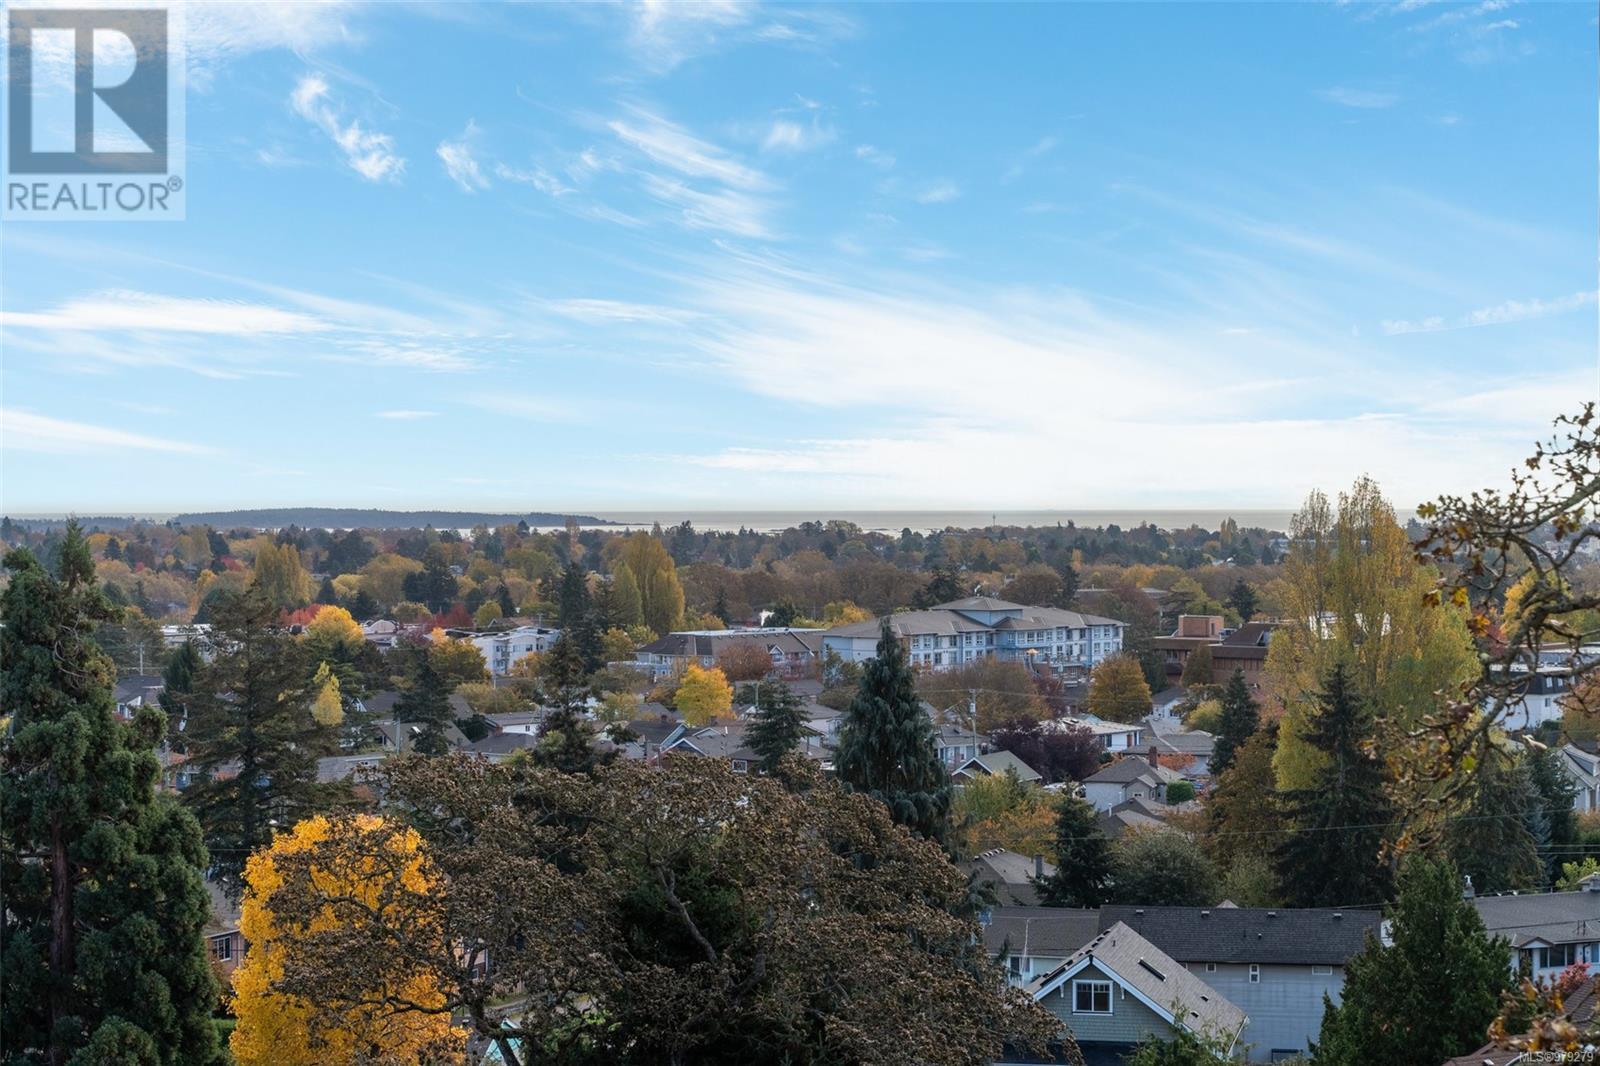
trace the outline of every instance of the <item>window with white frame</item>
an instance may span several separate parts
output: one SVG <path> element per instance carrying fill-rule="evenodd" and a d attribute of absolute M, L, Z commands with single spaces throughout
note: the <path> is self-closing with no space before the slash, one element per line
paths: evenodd
<path fill-rule="evenodd" d="M 1208 962 L 1205 966 L 1205 973 L 1217 973 L 1217 964 L 1213 962 Z"/>
<path fill-rule="evenodd" d="M 1260 983 L 1261 976 L 1259 964 L 1250 964 L 1249 969 L 1249 983 Z"/>
<path fill-rule="evenodd" d="M 1112 1014 L 1111 981 L 1084 980 L 1073 982 L 1073 1012 L 1081 1014 Z"/>
<path fill-rule="evenodd" d="M 1319 976 L 1332 976 L 1333 969 L 1331 965 L 1313 965 L 1313 974 Z"/>

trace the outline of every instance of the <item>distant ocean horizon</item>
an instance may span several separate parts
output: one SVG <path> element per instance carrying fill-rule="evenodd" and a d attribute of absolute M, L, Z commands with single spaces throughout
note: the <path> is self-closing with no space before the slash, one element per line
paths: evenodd
<path fill-rule="evenodd" d="M 1168 531 L 1197 525 L 1214 530 L 1231 516 L 1242 528 L 1258 527 L 1287 532 L 1294 510 L 1284 509 L 1217 508 L 1175 509 L 995 510 L 839 510 L 819 508 L 807 510 L 657 510 L 623 511 L 590 510 L 595 517 L 633 528 L 648 528 L 658 522 L 664 529 L 689 520 L 696 529 L 721 532 L 743 529 L 759 532 L 781 531 L 808 522 L 838 520 L 849 521 L 866 531 L 895 534 L 905 529 L 925 533 L 951 528 L 965 530 L 1001 526 L 1049 527 L 1072 524 L 1083 529 L 1114 525 L 1126 529 L 1149 523 Z"/>

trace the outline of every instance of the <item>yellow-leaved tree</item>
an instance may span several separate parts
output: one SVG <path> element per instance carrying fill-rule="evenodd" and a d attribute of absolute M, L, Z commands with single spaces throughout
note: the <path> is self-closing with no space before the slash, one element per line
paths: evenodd
<path fill-rule="evenodd" d="M 689 725 L 697 727 L 706 725 L 714 718 L 729 715 L 732 705 L 732 687 L 723 672 L 716 668 L 707 669 L 691 663 L 682 676 L 674 697 L 674 705 Z"/>
<path fill-rule="evenodd" d="M 378 1062 L 461 1062 L 465 1047 L 465 1034 L 452 1026 L 437 973 L 382 974 L 383 992 L 393 1000 L 417 1005 L 420 1009 L 396 1012 L 309 1002 L 277 986 L 285 977 L 284 960 L 295 953 L 298 940 L 342 932 L 340 925 L 380 926 L 390 889 L 398 885 L 411 892 L 426 892 L 436 879 L 416 832 L 397 831 L 375 815 L 363 815 L 335 822 L 321 815 L 303 821 L 247 860 L 240 928 L 249 948 L 232 981 L 237 1025 L 230 1038 L 230 1047 L 240 1066 L 318 1066 L 325 1063 Z M 340 897 L 339 912 L 326 905 L 318 913 L 286 920 L 274 910 L 274 898 L 289 877 L 312 877 L 321 893 Z M 302 860 L 314 850 L 320 858 L 310 869 Z M 410 935 L 427 936 L 427 930 L 411 929 Z M 361 980 L 361 972 L 352 970 L 351 980 Z"/>
<path fill-rule="evenodd" d="M 329 605 L 322 607 L 305 627 L 304 638 L 323 655 L 338 655 L 342 657 L 352 657 L 359 652 L 364 642 L 364 631 L 349 611 L 342 607 Z"/>
<path fill-rule="evenodd" d="M 317 690 L 312 706 L 312 715 L 319 724 L 331 728 L 341 724 L 344 718 L 340 686 L 338 679 L 331 671 L 327 662 L 321 662 L 313 678 L 313 687 Z"/>

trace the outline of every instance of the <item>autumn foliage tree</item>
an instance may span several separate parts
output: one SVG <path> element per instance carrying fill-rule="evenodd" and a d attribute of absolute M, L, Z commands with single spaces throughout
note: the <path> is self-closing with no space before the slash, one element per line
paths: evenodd
<path fill-rule="evenodd" d="M 333 1062 L 463 1062 L 466 1033 L 453 1028 L 438 974 L 420 965 L 406 970 L 387 966 L 341 974 L 359 988 L 359 998 L 408 1004 L 408 1011 L 387 1010 L 373 1003 L 341 1004 L 294 994 L 296 983 L 286 972 L 286 959 L 303 948 L 312 953 L 383 928 L 386 917 L 419 918 L 416 909 L 401 910 L 393 901 L 436 892 L 438 876 L 430 868 L 419 835 L 365 815 L 333 822 L 321 815 L 301 822 L 249 860 L 239 928 L 249 948 L 233 979 L 233 1009 L 238 1021 L 229 1041 L 239 1066 L 313 1066 Z M 310 881 L 326 902 L 317 910 L 278 910 L 278 894 L 288 883 L 302 889 Z M 415 938 L 437 938 L 442 930 L 426 919 L 406 933 Z"/>
<path fill-rule="evenodd" d="M 731 713 L 733 690 L 726 677 L 715 667 L 707 669 L 691 662 L 682 676 L 674 697 L 674 705 L 690 726 L 704 726 L 716 718 L 727 716 Z"/>
<path fill-rule="evenodd" d="M 763 644 L 757 640 L 726 642 L 717 654 L 716 666 L 729 681 L 737 683 L 757 681 L 772 673 L 774 666 L 772 658 Z"/>
<path fill-rule="evenodd" d="M 1006 1043 L 1037 1047 L 1060 1031 L 1058 1022 L 1019 990 L 1009 989 L 986 957 L 972 921 L 954 916 L 966 892 L 964 880 L 936 846 L 897 826 L 883 806 L 797 766 L 805 781 L 736 774 L 716 760 L 669 757 L 659 768 L 621 760 L 585 776 L 451 756 L 390 760 L 381 777 L 393 817 L 408 819 L 426 850 L 429 879 L 386 877 L 383 892 L 345 893 L 343 879 L 311 876 L 316 869 L 364 869 L 368 854 L 407 855 L 382 839 L 410 833 L 399 822 L 386 822 L 371 834 L 330 834 L 289 857 L 296 869 L 271 896 L 283 967 L 281 989 L 338 1017 L 377 1021 L 450 1011 L 510 1066 L 532 1061 L 637 1063 L 748 1062 L 934 1064 L 992 1061 Z M 496 1006 L 511 997 L 539 1008 L 506 1013 Z M 417 994 L 403 991 L 421 975 L 429 975 Z"/>
<path fill-rule="evenodd" d="M 1092 670 L 1087 702 L 1089 711 L 1104 720 L 1118 722 L 1136 722 L 1150 712 L 1152 705 L 1151 691 L 1138 661 L 1131 656 L 1123 654 L 1113 656 L 1102 661 Z"/>

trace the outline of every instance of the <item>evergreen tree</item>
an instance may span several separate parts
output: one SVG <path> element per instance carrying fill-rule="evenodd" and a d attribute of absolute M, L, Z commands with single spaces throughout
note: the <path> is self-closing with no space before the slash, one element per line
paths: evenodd
<path fill-rule="evenodd" d="M 0 749 L 0 882 L 5 885 L 5 906 L 0 907 L 1 1061 L 20 1064 L 209 1063 L 221 1061 L 211 1016 L 217 995 L 202 936 L 211 906 L 199 873 L 208 862 L 194 818 L 156 791 L 160 767 L 152 747 L 165 732 L 164 714 L 155 707 L 141 708 L 131 725 L 116 721 L 113 691 L 114 667 L 86 635 L 114 613 L 95 583 L 92 559 L 77 523 L 71 522 L 61 543 L 57 577 L 50 576 L 28 549 L 14 549 L 3 558 L 11 579 L 0 599 L 0 706 L 13 718 Z"/>
<path fill-rule="evenodd" d="M 1110 841 L 1099 825 L 1095 810 L 1090 804 L 1074 797 L 1066 797 L 1057 816 L 1054 850 L 1055 872 L 1037 886 L 1043 903 L 1049 906 L 1076 907 L 1097 907 L 1106 902 L 1111 871 Z"/>
<path fill-rule="evenodd" d="M 1546 879 L 1551 882 L 1559 875 L 1561 863 L 1579 840 L 1577 821 L 1573 806 L 1575 787 L 1564 767 L 1557 750 L 1547 747 L 1531 747 L 1523 759 L 1533 786 L 1538 792 L 1536 807 L 1545 817 L 1549 849 L 1541 853 L 1546 857 Z"/>
<path fill-rule="evenodd" d="M 321 605 L 337 605 L 339 601 L 338 594 L 331 578 L 325 577 L 319 587 L 315 602 Z"/>
<path fill-rule="evenodd" d="M 1229 594 L 1227 604 L 1239 614 L 1241 622 L 1249 622 L 1255 613 L 1258 605 L 1258 597 L 1255 588 L 1241 578 L 1235 584 Z"/>
<path fill-rule="evenodd" d="M 760 768 L 769 774 L 776 769 L 782 757 L 798 745 L 806 729 L 802 702 L 782 679 L 762 683 L 759 687 L 754 718 L 748 734 L 749 746 L 761 757 Z"/>
<path fill-rule="evenodd" d="M 1523 891 L 1541 886 L 1545 880 L 1545 870 L 1534 834 L 1530 832 L 1527 816 L 1538 808 L 1539 796 L 1527 774 L 1503 752 L 1490 746 L 1480 763 L 1471 784 L 1471 799 L 1465 810 L 1447 824 L 1445 835 L 1446 850 L 1462 875 L 1470 878 L 1476 892 L 1497 893 L 1514 890 Z M 1540 819 L 1540 825 L 1548 832 L 1548 820 Z"/>
<path fill-rule="evenodd" d="M 885 620 L 875 658 L 865 663 L 856 695 L 847 709 L 835 763 L 839 780 L 886 803 L 895 820 L 926 837 L 942 841 L 948 832 L 952 791 L 949 775 L 935 753 L 933 724 L 921 705 L 904 648 Z"/>
<path fill-rule="evenodd" d="M 316 809 L 331 790 L 317 785 L 316 758 L 336 750 L 336 732 L 316 722 L 311 712 L 313 669 L 306 658 L 304 645 L 278 624 L 279 608 L 255 586 L 220 598 L 215 607 L 213 638 L 220 654 L 198 674 L 189 702 L 189 724 L 185 733 L 189 768 L 203 775 L 182 796 L 198 817 L 226 891 L 236 893 L 246 855 L 270 841 L 273 821 L 286 826 Z"/>
<path fill-rule="evenodd" d="M 349 609 L 353 617 L 359 621 L 370 621 L 378 617 L 382 610 L 381 606 L 373 596 L 365 589 L 358 589 L 350 604 Z"/>
<path fill-rule="evenodd" d="M 1246 683 L 1241 669 L 1236 667 L 1222 695 L 1219 727 L 1210 764 L 1210 771 L 1215 778 L 1231 765 L 1238 749 L 1256 732 L 1260 723 L 1259 711 Z"/>
<path fill-rule="evenodd" d="M 416 738 L 402 746 L 426 755 L 442 755 L 450 749 L 446 731 L 455 720 L 449 699 L 455 685 L 436 668 L 428 647 L 419 645 L 407 649 L 408 685 L 395 705 L 395 716 L 400 723 L 420 725 Z"/>
<path fill-rule="evenodd" d="M 712 614 L 726 625 L 730 625 L 732 621 L 725 590 L 719 587 L 714 604 Z"/>
<path fill-rule="evenodd" d="M 1347 964 L 1341 1005 L 1326 999 L 1324 1017 L 1312 1060 L 1319 1066 L 1370 1066 L 1375 1063 L 1438 1063 L 1481 1046 L 1502 994 L 1514 978 L 1508 963 L 1510 946 L 1502 937 L 1489 938 L 1476 909 L 1462 898 L 1459 878 L 1452 865 L 1418 856 L 1408 860 L 1399 877 L 1398 899 L 1392 915 L 1392 946 L 1386 947 L 1374 938 Z"/>
<path fill-rule="evenodd" d="M 927 608 L 960 599 L 965 595 L 958 572 L 953 568 L 938 565 L 933 570 L 926 585 L 918 594 L 916 600 L 916 606 Z"/>
<path fill-rule="evenodd" d="M 594 749 L 595 732 L 585 713 L 586 702 L 593 694 L 581 650 L 569 631 L 559 638 L 540 665 L 540 699 L 549 710 L 541 726 L 539 739 L 531 754 L 533 763 L 567 773 L 591 773 L 612 755 L 602 756 Z"/>
<path fill-rule="evenodd" d="M 1194 688 L 1212 685 L 1214 672 L 1213 658 L 1210 646 L 1206 644 L 1201 644 L 1192 649 L 1185 661 L 1179 683 L 1186 688 Z"/>
<path fill-rule="evenodd" d="M 507 619 L 514 618 L 517 613 L 517 608 L 508 588 L 503 583 L 498 589 L 496 600 L 501 610 L 501 617 Z"/>
<path fill-rule="evenodd" d="M 1379 854 L 1393 809 L 1385 793 L 1383 764 L 1363 751 L 1362 744 L 1372 733 L 1371 716 L 1346 667 L 1341 661 L 1328 673 L 1303 739 L 1321 757 L 1311 787 L 1289 791 L 1284 796 L 1289 832 L 1276 854 L 1280 885 L 1289 905 L 1306 907 L 1369 904 L 1386 898 L 1391 880 Z"/>
<path fill-rule="evenodd" d="M 162 673 L 163 687 L 159 700 L 168 720 L 170 742 L 180 750 L 187 750 L 183 738 L 187 731 L 188 698 L 193 691 L 196 679 L 205 664 L 191 641 L 185 641 L 170 653 Z"/>
<path fill-rule="evenodd" d="M 785 599 L 777 602 L 771 610 L 766 620 L 765 624 L 770 627 L 788 628 L 793 626 L 800 616 L 800 610 L 792 601 Z"/>
<path fill-rule="evenodd" d="M 587 575 L 581 566 L 575 562 L 569 562 L 563 571 L 558 598 L 558 622 L 564 628 L 570 627 L 590 612 L 591 600 L 587 583 Z"/>

